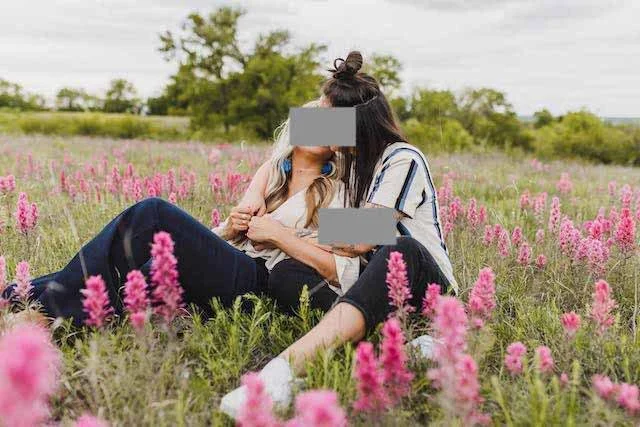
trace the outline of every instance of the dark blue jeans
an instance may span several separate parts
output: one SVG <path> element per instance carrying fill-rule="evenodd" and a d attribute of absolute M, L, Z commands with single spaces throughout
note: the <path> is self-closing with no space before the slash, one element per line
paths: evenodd
<path fill-rule="evenodd" d="M 251 292 L 258 293 L 267 285 L 268 273 L 262 259 L 254 260 L 229 244 L 183 210 L 159 198 L 149 198 L 130 207 L 113 219 L 102 231 L 83 247 L 61 271 L 33 280 L 34 291 L 32 296 L 42 304 L 46 313 L 53 317 L 72 317 L 77 325 L 85 319 L 80 290 L 84 288 L 85 278 L 91 275 L 101 275 L 106 282 L 111 302 L 117 313 L 122 313 L 123 304 L 120 290 L 130 270 L 139 269 L 148 276 L 150 265 L 150 247 L 155 233 L 162 230 L 170 233 L 175 243 L 175 255 L 178 261 L 179 280 L 184 290 L 184 299 L 187 304 L 194 303 L 206 311 L 210 311 L 211 298 L 219 298 L 225 306 L 231 304 L 236 296 Z"/>

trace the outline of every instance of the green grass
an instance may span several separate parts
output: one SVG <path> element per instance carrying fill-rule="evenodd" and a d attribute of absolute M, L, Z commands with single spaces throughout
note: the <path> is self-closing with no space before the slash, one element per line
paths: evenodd
<path fill-rule="evenodd" d="M 618 302 L 616 326 L 600 337 L 587 317 L 594 280 L 583 266 L 568 262 L 549 235 L 541 245 L 534 244 L 538 224 L 530 212 L 519 211 L 518 200 L 522 192 L 558 194 L 554 186 L 562 172 L 568 172 L 575 186 L 570 195 L 561 195 L 562 211 L 578 223 L 595 217 L 599 207 L 619 203 L 608 195 L 607 183 L 612 180 L 637 186 L 640 181 L 640 169 L 552 162 L 544 172 L 531 167 L 529 159 L 494 153 L 485 155 L 437 155 L 429 158 L 437 186 L 441 186 L 444 173 L 454 173 L 454 193 L 466 203 L 472 196 L 487 207 L 489 224 L 500 223 L 511 230 L 520 224 L 535 256 L 543 252 L 549 260 L 544 271 L 518 265 L 513 254 L 504 260 L 482 244 L 482 230 L 473 230 L 462 221 L 447 238 L 452 260 L 465 302 L 480 268 L 490 265 L 496 274 L 498 307 L 484 332 L 470 334 L 470 352 L 478 362 L 485 411 L 491 414 L 494 425 L 634 425 L 638 420 L 592 395 L 590 376 L 602 372 L 616 380 L 636 384 L 640 383 L 640 349 L 636 327 L 638 303 L 638 255 L 625 259 L 613 249 L 606 277 Z M 221 395 L 238 385 L 241 373 L 259 368 L 317 322 L 320 315 L 301 307 L 299 316 L 289 317 L 277 311 L 268 299 L 248 298 L 254 303 L 251 312 L 217 306 L 211 320 L 193 316 L 179 320 L 169 331 L 155 325 L 138 337 L 125 323 L 115 322 L 104 331 L 77 330 L 65 322 L 56 324 L 55 337 L 65 357 L 60 390 L 54 400 L 54 418 L 66 424 L 85 411 L 102 416 L 114 425 L 233 425 L 217 409 Z M 97 203 L 93 197 L 72 199 L 55 191 L 63 163 L 68 176 L 106 159 L 108 171 L 116 164 L 122 172 L 129 161 L 144 176 L 181 168 L 197 173 L 196 192 L 178 204 L 207 225 L 212 207 L 218 206 L 226 216 L 231 205 L 216 202 L 206 181 L 209 172 L 252 171 L 264 152 L 258 147 L 223 149 L 222 159 L 211 164 L 207 158 L 211 146 L 187 142 L 180 144 L 81 138 L 0 136 L 0 176 L 12 173 L 18 177 L 18 188 L 39 204 L 41 216 L 36 233 L 26 238 L 15 231 L 10 216 L 17 196 L 0 199 L 0 216 L 7 224 L 0 234 L 0 253 L 6 255 L 10 272 L 22 258 L 31 262 L 34 276 L 60 269 L 85 241 L 131 202 L 109 195 Z M 373 424 L 385 425 L 446 424 L 426 374 L 430 363 L 413 357 L 410 363 L 415 374 L 411 395 L 389 413 L 373 419 L 350 413 L 350 421 L 357 425 Z M 303 389 L 322 387 L 337 390 L 346 409 L 356 397 L 352 377 L 353 347 L 349 345 L 321 354 L 308 364 Z M 519 340 L 529 347 L 527 375 L 512 378 L 501 365 L 507 344 Z M 549 345 L 556 363 L 555 375 L 540 377 L 531 366 L 533 349 L 539 345 Z M 582 315 L 583 326 L 574 340 L 565 339 L 558 316 L 572 309 Z M 424 332 L 425 322 L 415 321 L 408 330 L 412 336 Z M 557 378 L 564 371 L 570 376 L 570 384 L 563 388 Z M 32 155 L 34 172 L 28 173 L 27 153 Z M 377 332 L 367 338 L 378 341 Z"/>

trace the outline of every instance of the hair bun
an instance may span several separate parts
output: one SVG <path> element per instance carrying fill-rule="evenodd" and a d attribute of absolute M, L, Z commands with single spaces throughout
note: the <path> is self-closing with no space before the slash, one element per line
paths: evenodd
<path fill-rule="evenodd" d="M 333 63 L 334 69 L 328 71 L 333 72 L 333 77 L 336 79 L 344 79 L 351 78 L 356 75 L 361 68 L 363 64 L 363 57 L 359 51 L 353 51 L 348 54 L 347 59 L 340 58 L 336 58 Z"/>

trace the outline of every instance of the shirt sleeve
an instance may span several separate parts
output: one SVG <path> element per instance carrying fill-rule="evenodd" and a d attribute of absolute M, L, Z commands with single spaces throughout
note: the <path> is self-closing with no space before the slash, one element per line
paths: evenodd
<path fill-rule="evenodd" d="M 423 202 L 425 197 L 426 176 L 418 156 L 407 152 L 394 155 L 385 162 L 374 179 L 373 186 L 367 201 L 370 203 L 394 209 L 412 218 L 418 206 Z"/>
<path fill-rule="evenodd" d="M 338 293 L 343 294 L 356 282 L 359 276 L 360 268 L 360 264 L 359 257 L 347 257 L 334 254 L 337 275 L 340 286 L 339 290 L 335 289 Z"/>

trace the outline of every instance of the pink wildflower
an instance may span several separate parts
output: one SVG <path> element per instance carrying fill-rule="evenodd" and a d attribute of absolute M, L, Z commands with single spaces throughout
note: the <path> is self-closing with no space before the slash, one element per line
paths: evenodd
<path fill-rule="evenodd" d="M 505 366 L 509 372 L 513 375 L 517 375 L 523 372 L 523 364 L 524 356 L 527 350 L 525 345 L 520 342 L 514 342 L 507 347 L 507 354 L 505 355 L 504 362 Z"/>
<path fill-rule="evenodd" d="M 469 309 L 472 316 L 485 320 L 489 319 L 496 305 L 495 292 L 495 275 L 490 267 L 487 267 L 480 270 L 478 277 L 470 293 L 469 302 Z"/>
<path fill-rule="evenodd" d="M 273 405 L 271 399 L 265 390 L 265 386 L 257 373 L 251 372 L 244 375 L 241 380 L 243 385 L 246 386 L 246 400 L 244 404 L 240 409 L 236 424 L 241 427 L 276 427 L 280 425 L 279 421 L 274 416 L 272 410 Z"/>
<path fill-rule="evenodd" d="M 531 202 L 530 201 L 530 195 L 528 191 L 525 191 L 525 192 L 521 194 L 519 202 L 520 208 L 521 210 L 525 210 L 529 207 L 530 207 Z"/>
<path fill-rule="evenodd" d="M 389 254 L 388 265 L 388 271 L 386 277 L 386 282 L 388 286 L 388 294 L 391 306 L 395 306 L 398 313 L 403 314 L 412 312 L 416 309 L 407 303 L 412 297 L 409 287 L 406 265 L 403 259 L 403 254 L 397 251 L 393 251 Z"/>
<path fill-rule="evenodd" d="M 354 374 L 357 382 L 357 399 L 353 405 L 354 409 L 359 412 L 380 412 L 385 410 L 389 404 L 389 398 L 385 392 L 383 385 L 383 374 L 378 368 L 378 362 L 375 356 L 373 346 L 370 342 L 363 341 L 358 344 L 356 351 L 356 366 Z"/>
<path fill-rule="evenodd" d="M 171 192 L 169 195 L 169 202 L 173 204 L 176 204 L 177 202 L 177 197 L 175 192 Z"/>
<path fill-rule="evenodd" d="M 617 183 L 615 180 L 613 180 L 608 183 L 608 188 L 609 196 L 611 197 L 615 196 L 616 191 Z"/>
<path fill-rule="evenodd" d="M 538 370 L 542 373 L 547 373 L 552 371 L 554 366 L 554 361 L 551 354 L 551 350 L 545 346 L 541 346 L 535 349 L 537 366 Z"/>
<path fill-rule="evenodd" d="M 602 279 L 595 283 L 595 289 L 592 295 L 593 300 L 591 310 L 591 317 L 597 324 L 599 333 L 605 332 L 614 322 L 614 317 L 611 312 L 617 305 L 615 301 L 611 296 L 611 289 L 608 283 Z"/>
<path fill-rule="evenodd" d="M 14 175 L 8 175 L 4 177 L 0 176 L 0 193 L 5 194 L 11 193 L 15 190 L 16 184 Z"/>
<path fill-rule="evenodd" d="M 57 389 L 57 382 L 61 360 L 59 352 L 51 342 L 48 332 L 43 327 L 28 323 L 22 323 L 5 332 L 0 338 L 0 418 L 6 426 L 25 426 L 40 425 L 45 423 L 49 414 L 48 399 Z"/>
<path fill-rule="evenodd" d="M 517 262 L 521 265 L 525 266 L 530 264 L 531 260 L 531 253 L 532 253 L 530 245 L 526 242 L 523 242 L 520 246 L 518 253 Z"/>
<path fill-rule="evenodd" d="M 561 217 L 560 204 L 560 199 L 557 197 L 553 197 L 552 200 L 550 213 L 549 217 L 548 228 L 549 231 L 554 234 L 558 232 L 558 228 L 560 224 Z"/>
<path fill-rule="evenodd" d="M 404 348 L 405 338 L 399 322 L 396 318 L 390 318 L 385 323 L 382 330 L 383 338 L 381 345 L 380 361 L 382 366 L 383 374 L 383 381 L 392 402 L 396 402 L 409 393 L 413 374 L 408 370 L 406 365 L 407 359 Z"/>
<path fill-rule="evenodd" d="M 218 211 L 219 210 L 214 208 L 211 213 L 211 226 L 214 228 L 219 226 L 220 222 L 220 212 Z"/>
<path fill-rule="evenodd" d="M 81 290 L 83 297 L 83 308 L 88 317 L 85 321 L 87 325 L 99 328 L 103 326 L 108 316 L 113 313 L 105 283 L 101 276 L 97 275 L 98 276 L 90 276 L 85 283 L 86 288 Z"/>
<path fill-rule="evenodd" d="M 16 224 L 19 230 L 23 234 L 27 234 L 37 225 L 38 210 L 35 203 L 29 204 L 26 193 L 22 192 L 19 194 L 15 214 Z"/>
<path fill-rule="evenodd" d="M 592 383 L 595 390 L 599 397 L 606 400 L 613 398 L 617 391 L 617 385 L 611 381 L 611 379 L 607 376 L 597 374 L 592 377 Z"/>
<path fill-rule="evenodd" d="M 563 327 L 566 334 L 571 338 L 575 335 L 581 324 L 581 318 L 578 314 L 573 311 L 566 313 L 562 314 L 561 318 L 561 322 Z"/>
<path fill-rule="evenodd" d="M 558 181 L 556 185 L 556 189 L 560 192 L 564 194 L 571 192 L 573 185 L 571 181 L 568 173 L 562 173 L 561 176 L 560 180 Z"/>
<path fill-rule="evenodd" d="M 323 390 L 313 390 L 299 394 L 296 398 L 296 417 L 285 424 L 286 427 L 346 427 L 348 424 L 345 412 L 339 405 L 337 393 L 333 391 Z"/>
<path fill-rule="evenodd" d="M 480 394 L 480 385 L 478 379 L 478 371 L 476 362 L 470 355 L 465 354 L 457 364 L 456 368 L 458 380 L 458 391 L 455 404 L 457 413 L 461 415 L 467 425 L 485 425 L 489 423 L 490 419 L 488 415 L 480 413 L 477 408 L 484 400 Z"/>
<path fill-rule="evenodd" d="M 503 259 L 509 256 L 510 250 L 510 243 L 509 234 L 506 229 L 502 229 L 498 235 L 497 233 L 498 245 L 498 252 Z"/>
<path fill-rule="evenodd" d="M 89 414 L 84 414 L 75 421 L 72 427 L 109 427 L 109 423 L 101 419 Z"/>
<path fill-rule="evenodd" d="M 178 281 L 177 260 L 174 255 L 174 243 L 169 233 L 163 232 L 158 232 L 154 236 L 151 252 L 152 259 L 151 274 L 151 279 L 155 287 L 153 291 L 153 299 L 156 304 L 155 308 L 155 312 L 163 317 L 167 323 L 171 322 L 178 312 L 183 306 L 183 299 L 182 301 L 183 290 Z"/>
<path fill-rule="evenodd" d="M 129 313 L 129 319 L 136 330 L 142 329 L 146 320 L 147 313 L 150 303 L 147 293 L 147 284 L 143 275 L 139 270 L 132 270 L 127 275 L 127 280 L 124 286 L 124 299 L 125 307 Z"/>
<path fill-rule="evenodd" d="M 437 367 L 429 370 L 428 375 L 436 388 L 440 389 L 439 401 L 447 416 L 451 418 L 460 417 L 467 424 L 484 424 L 490 420 L 487 416 L 478 412 L 477 407 L 482 401 L 479 391 L 479 385 L 477 377 L 477 367 L 473 358 L 465 353 L 466 343 L 467 318 L 462 303 L 454 297 L 443 296 L 438 299 L 433 323 L 435 335 L 439 340 L 434 351 L 434 360 L 438 363 Z"/>
<path fill-rule="evenodd" d="M 543 228 L 537 230 L 535 238 L 536 244 L 542 244 L 544 241 L 545 236 L 545 232 Z"/>
<path fill-rule="evenodd" d="M 620 199 L 621 207 L 624 209 L 629 209 L 631 208 L 631 204 L 633 200 L 633 191 L 631 187 L 627 184 L 625 184 L 622 188 L 620 192 Z"/>
<path fill-rule="evenodd" d="M 523 233 L 521 227 L 517 226 L 516 226 L 513 231 L 511 235 L 511 240 L 512 244 L 516 247 L 519 247 L 523 240 Z"/>
<path fill-rule="evenodd" d="M 635 246 L 636 234 L 636 224 L 630 209 L 628 208 L 623 208 L 621 212 L 618 224 L 615 233 L 615 241 L 622 252 L 627 253 L 633 250 Z"/>
<path fill-rule="evenodd" d="M 479 217 L 478 209 L 477 206 L 477 202 L 475 198 L 471 198 L 469 201 L 467 209 L 467 219 L 470 225 L 474 228 L 476 228 L 480 222 Z"/>
<path fill-rule="evenodd" d="M 490 246 L 493 241 L 494 237 L 493 228 L 490 224 L 485 225 L 483 240 L 483 244 L 486 246 Z"/>
<path fill-rule="evenodd" d="M 546 266 L 547 260 L 546 256 L 543 254 L 539 254 L 536 259 L 536 267 L 540 269 L 542 269 Z"/>
<path fill-rule="evenodd" d="M 16 267 L 16 278 L 15 276 L 16 285 L 15 292 L 21 300 L 26 301 L 29 296 L 32 289 L 31 281 L 30 266 L 27 261 L 21 261 Z"/>
<path fill-rule="evenodd" d="M 637 386 L 625 383 L 620 383 L 618 391 L 617 399 L 618 404 L 626 410 L 629 415 L 635 415 L 640 408 L 639 390 Z"/>
<path fill-rule="evenodd" d="M 431 318 L 435 312 L 435 308 L 437 304 L 437 301 L 440 296 L 441 288 L 439 284 L 432 283 L 428 285 L 425 293 L 425 297 L 423 298 L 422 313 L 425 317 Z"/>

